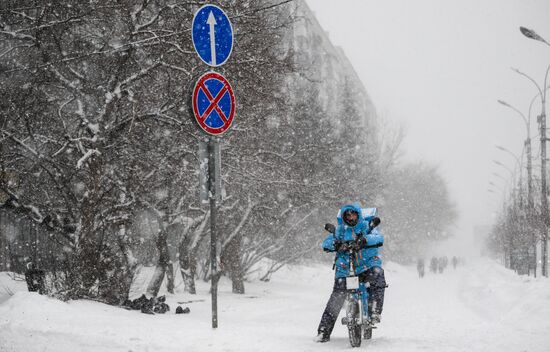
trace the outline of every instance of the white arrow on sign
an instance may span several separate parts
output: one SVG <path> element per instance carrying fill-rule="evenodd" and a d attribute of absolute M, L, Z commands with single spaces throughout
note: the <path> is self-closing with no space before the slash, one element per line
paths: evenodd
<path fill-rule="evenodd" d="M 210 40 L 211 56 L 212 66 L 216 66 L 216 58 L 215 37 L 215 26 L 217 23 L 212 11 L 210 11 L 207 21 L 208 26 L 209 24 L 210 30 Z"/>

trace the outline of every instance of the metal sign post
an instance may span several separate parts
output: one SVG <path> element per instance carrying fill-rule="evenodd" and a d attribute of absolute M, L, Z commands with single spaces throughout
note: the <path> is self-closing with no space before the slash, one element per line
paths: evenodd
<path fill-rule="evenodd" d="M 224 76 L 212 71 L 201 76 L 195 85 L 192 97 L 192 108 L 194 116 L 200 128 L 210 136 L 208 142 L 199 141 L 200 181 L 200 199 L 203 204 L 209 202 L 210 210 L 211 242 L 210 246 L 212 317 L 212 328 L 218 328 L 217 293 L 217 286 L 219 278 L 217 266 L 217 202 L 222 202 L 221 171 L 221 159 L 219 143 L 216 137 L 227 131 L 231 126 L 235 111 L 235 98 L 232 87 Z M 228 17 L 222 9 L 214 5 L 207 4 L 198 9 L 194 16 L 192 26 L 192 37 L 194 48 L 202 61 L 212 67 L 222 66 L 228 59 L 233 49 L 233 30 Z"/>
<path fill-rule="evenodd" d="M 210 255 L 212 282 L 211 290 L 212 310 L 212 327 L 216 329 L 218 325 L 217 302 L 217 285 L 218 281 L 217 258 L 217 203 L 222 201 L 221 172 L 221 157 L 219 141 L 214 137 L 210 137 L 208 142 L 203 141 L 199 141 L 199 156 L 200 166 L 199 170 L 200 188 L 200 199 L 202 203 L 210 205 L 210 226 L 211 232 Z"/>
<path fill-rule="evenodd" d="M 221 202 L 223 198 L 223 193 L 221 175 L 221 157 L 219 141 L 212 136 L 208 141 L 199 141 L 199 181 L 200 199 L 202 204 L 209 204 L 211 196 L 215 197 L 217 202 Z M 214 143 L 214 153 L 213 157 L 214 161 L 213 178 L 210 175 L 210 171 L 213 167 L 209 165 L 212 158 L 210 155 L 210 147 L 211 143 Z M 211 191 L 211 179 L 214 186 L 214 191 Z"/>
<path fill-rule="evenodd" d="M 208 148 L 209 162 L 209 181 L 210 215 L 211 237 L 211 241 L 210 248 L 211 256 L 210 260 L 211 266 L 212 283 L 211 288 L 212 312 L 212 328 L 218 328 L 217 295 L 217 285 L 218 281 L 217 264 L 217 232 L 216 223 L 217 213 L 216 200 L 217 196 L 216 191 L 216 184 L 221 183 L 216 176 L 216 148 L 219 152 L 219 144 L 214 137 L 210 137 Z"/>

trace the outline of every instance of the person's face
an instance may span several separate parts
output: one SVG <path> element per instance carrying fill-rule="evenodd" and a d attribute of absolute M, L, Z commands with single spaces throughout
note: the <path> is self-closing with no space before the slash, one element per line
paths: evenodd
<path fill-rule="evenodd" d="M 357 224 L 358 214 L 354 212 L 346 212 L 345 217 L 344 215 L 346 223 L 351 224 Z"/>

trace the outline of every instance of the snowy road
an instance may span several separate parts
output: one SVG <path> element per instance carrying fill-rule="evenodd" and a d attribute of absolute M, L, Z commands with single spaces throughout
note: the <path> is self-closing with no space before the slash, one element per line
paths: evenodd
<path fill-rule="evenodd" d="M 0 351 L 156 351 L 322 351 L 351 350 L 345 328 L 338 322 L 330 343 L 320 344 L 312 342 L 319 319 L 331 289 L 332 273 L 326 265 L 313 268 L 294 267 L 277 273 L 270 283 L 255 282 L 248 285 L 246 295 L 233 295 L 227 282 L 222 283 L 219 300 L 220 316 L 220 328 L 214 331 L 210 327 L 210 303 L 207 284 L 199 285 L 199 295 L 191 296 L 182 293 L 167 297 L 172 310 L 169 314 L 151 316 L 112 307 L 93 302 L 73 302 L 68 304 L 27 293 L 19 293 L 0 305 Z M 393 264 L 386 265 L 386 275 L 389 285 L 383 319 L 372 340 L 364 343 L 359 350 L 380 351 L 490 351 L 547 352 L 550 348 L 550 280 L 518 277 L 490 261 L 482 260 L 456 270 L 419 279 L 414 269 Z M 183 304 L 191 309 L 190 315 L 173 315 L 177 301 L 187 301 L 192 299 L 205 301 Z"/>

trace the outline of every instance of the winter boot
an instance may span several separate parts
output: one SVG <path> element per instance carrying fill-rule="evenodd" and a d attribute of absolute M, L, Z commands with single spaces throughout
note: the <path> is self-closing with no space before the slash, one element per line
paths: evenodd
<path fill-rule="evenodd" d="M 315 339 L 315 342 L 324 343 L 330 341 L 330 337 L 329 334 L 324 330 L 322 329 L 318 331 L 318 334 Z"/>

